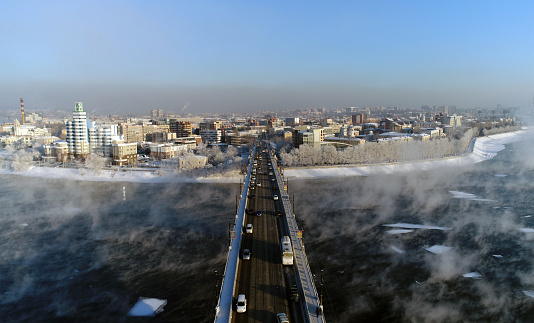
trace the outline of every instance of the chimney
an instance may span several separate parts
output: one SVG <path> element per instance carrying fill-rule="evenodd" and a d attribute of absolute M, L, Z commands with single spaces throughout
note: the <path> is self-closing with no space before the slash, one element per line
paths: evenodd
<path fill-rule="evenodd" d="M 21 104 L 21 108 L 22 120 L 21 124 L 24 125 L 25 123 L 25 118 L 24 107 L 23 98 L 20 99 Z"/>

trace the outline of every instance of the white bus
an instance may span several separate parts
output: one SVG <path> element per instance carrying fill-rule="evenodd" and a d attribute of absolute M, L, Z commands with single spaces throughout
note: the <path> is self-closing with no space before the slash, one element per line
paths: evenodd
<path fill-rule="evenodd" d="M 282 262 L 283 265 L 293 265 L 293 252 L 291 242 L 289 236 L 283 236 L 281 240 L 281 244 Z"/>

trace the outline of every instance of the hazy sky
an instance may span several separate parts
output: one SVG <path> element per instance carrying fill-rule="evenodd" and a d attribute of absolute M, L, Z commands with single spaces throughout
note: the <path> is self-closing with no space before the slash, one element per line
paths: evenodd
<path fill-rule="evenodd" d="M 75 101 L 83 101 L 87 111 L 148 113 L 153 107 L 179 113 L 187 103 L 187 112 L 276 110 L 319 107 L 338 108 L 349 106 L 387 106 L 456 105 L 460 107 L 531 106 L 534 93 L 534 1 L 199 1 L 41 1 L 1 0 L 0 8 L 0 109 L 19 109 L 19 98 L 24 97 L 26 109 L 49 108 L 73 110 Z"/>

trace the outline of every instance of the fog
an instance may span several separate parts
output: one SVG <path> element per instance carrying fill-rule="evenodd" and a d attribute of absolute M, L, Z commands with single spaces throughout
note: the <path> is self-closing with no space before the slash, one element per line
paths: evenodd
<path fill-rule="evenodd" d="M 1 175 L 3 184 L 0 188 L 3 210 L 0 219 L 0 315 L 4 322 L 40 320 L 49 321 L 59 319 L 70 321 L 125 321 L 127 313 L 140 296 L 169 299 L 164 312 L 158 315 L 159 321 L 176 321 L 178 317 L 186 321 L 208 321 L 212 319 L 215 302 L 215 269 L 222 273 L 226 259 L 227 243 L 227 222 L 233 215 L 238 185 L 108 183 L 30 178 Z"/>
<path fill-rule="evenodd" d="M 533 234 L 521 228 L 533 228 L 531 196 L 534 192 L 532 158 L 534 148 L 526 137 L 526 141 L 509 145 L 493 159 L 469 166 L 457 167 L 445 167 L 434 171 L 363 177 L 346 177 L 342 180 L 290 180 L 289 195 L 295 195 L 297 221 L 303 226 L 307 251 L 314 273 L 324 268 L 325 290 L 325 314 L 328 320 L 343 322 L 403 321 L 412 322 L 490 321 L 528 321 L 534 314 L 534 300 L 522 292 L 534 289 Z M 383 225 L 405 223 L 444 228 L 413 228 L 409 230 L 387 233 L 394 228 Z M 458 198 L 455 193 L 474 194 L 476 198 Z M 482 276 L 477 278 L 462 276 L 476 271 Z M 432 246 L 443 253 L 433 253 L 428 251 Z"/>

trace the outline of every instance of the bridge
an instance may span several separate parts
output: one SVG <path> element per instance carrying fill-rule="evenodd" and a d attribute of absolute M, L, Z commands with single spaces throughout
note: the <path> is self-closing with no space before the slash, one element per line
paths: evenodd
<path fill-rule="evenodd" d="M 244 185 L 232 232 L 232 237 L 215 315 L 215 322 L 276 322 L 278 313 L 285 313 L 291 322 L 323 323 L 325 320 L 322 309 L 322 300 L 315 287 L 314 278 L 309 266 L 300 234 L 287 192 L 284 188 L 283 179 L 278 169 L 276 159 L 269 145 L 262 142 L 254 147 L 250 156 Z M 291 244 L 290 252 L 284 252 L 284 266 L 282 262 L 282 252 L 281 239 L 286 236 L 290 238 Z M 247 302 L 245 312 L 237 311 L 237 299 L 240 294 L 245 295 Z M 244 250 L 248 251 L 249 257 L 244 256 Z"/>

